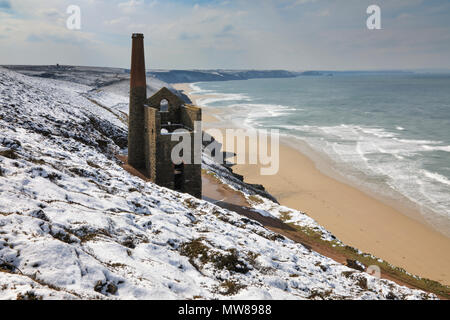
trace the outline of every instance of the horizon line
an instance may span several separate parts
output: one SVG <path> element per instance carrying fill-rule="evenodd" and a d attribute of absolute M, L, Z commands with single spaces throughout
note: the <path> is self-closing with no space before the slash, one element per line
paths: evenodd
<path fill-rule="evenodd" d="M 222 68 L 218 67 L 218 68 L 153 68 L 146 68 L 146 72 L 159 71 L 210 71 L 214 70 L 231 71 L 286 71 L 295 73 L 306 72 L 376 72 L 418 72 L 431 71 L 450 72 L 450 68 L 428 68 L 424 67 L 420 68 L 388 69 L 297 69 L 271 68 L 251 68 L 247 69 L 241 68 Z M 130 68 L 106 66 L 84 65 L 58 64 L 0 64 L 0 67 L 16 67 L 21 66 L 44 67 L 52 66 L 71 67 L 94 68 L 102 68 L 117 69 L 130 70 Z"/>

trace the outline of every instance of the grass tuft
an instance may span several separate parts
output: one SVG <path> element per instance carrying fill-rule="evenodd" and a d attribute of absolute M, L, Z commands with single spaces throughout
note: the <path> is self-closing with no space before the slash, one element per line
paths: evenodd
<path fill-rule="evenodd" d="M 280 211 L 280 221 L 281 219 L 284 223 L 285 222 L 292 219 L 292 217 L 289 211 Z"/>
<path fill-rule="evenodd" d="M 36 295 L 33 291 L 28 291 L 24 293 L 26 294 L 20 294 L 22 293 L 17 294 L 16 300 L 42 300 L 42 296 L 40 296 Z"/>
<path fill-rule="evenodd" d="M 225 269 L 229 271 L 237 273 L 246 274 L 250 270 L 240 259 L 235 248 L 228 250 L 229 253 L 225 255 L 219 253 L 215 253 L 212 258 L 214 264 L 217 269 Z"/>
<path fill-rule="evenodd" d="M 261 200 L 261 198 L 255 195 L 252 195 L 248 197 L 249 200 L 254 203 L 259 204 L 261 204 L 265 201 Z"/>
<path fill-rule="evenodd" d="M 201 270 L 203 265 L 210 263 L 217 269 L 222 270 L 227 270 L 231 272 L 245 274 L 250 270 L 244 261 L 241 260 L 236 249 L 229 249 L 225 255 L 219 252 L 215 252 L 203 243 L 204 238 L 199 238 L 186 243 L 182 244 L 179 249 L 180 254 L 189 258 L 190 263 L 199 271 Z"/>
<path fill-rule="evenodd" d="M 310 295 L 309 295 L 308 299 L 315 299 L 320 298 L 323 300 L 331 299 L 332 291 L 332 290 L 321 291 L 317 290 L 312 290 Z"/>
<path fill-rule="evenodd" d="M 247 286 L 242 285 L 237 282 L 229 280 L 227 280 L 223 282 L 220 287 L 224 290 L 222 293 L 222 294 L 227 295 L 233 295 L 237 294 L 240 290 L 245 288 Z"/>
<path fill-rule="evenodd" d="M 18 156 L 14 150 L 10 149 L 8 149 L 0 151 L 0 156 L 7 157 L 5 158 L 14 159 L 12 160 L 18 159 Z"/>

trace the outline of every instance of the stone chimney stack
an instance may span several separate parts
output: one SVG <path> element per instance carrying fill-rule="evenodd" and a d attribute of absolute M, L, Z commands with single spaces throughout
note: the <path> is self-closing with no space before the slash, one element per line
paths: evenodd
<path fill-rule="evenodd" d="M 135 34 L 132 35 L 132 52 L 131 63 L 130 86 L 129 115 L 128 152 L 128 164 L 137 169 L 145 169 L 146 165 L 145 156 L 145 109 L 144 104 L 147 97 L 146 75 L 145 66 L 144 43 L 144 38 L 143 34 Z"/>

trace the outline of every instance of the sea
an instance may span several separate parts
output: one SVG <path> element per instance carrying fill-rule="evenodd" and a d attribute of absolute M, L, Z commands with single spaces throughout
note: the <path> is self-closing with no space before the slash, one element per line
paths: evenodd
<path fill-rule="evenodd" d="M 295 78 L 261 79 L 215 82 L 202 82 L 191 84 L 194 94 L 206 96 L 198 104 L 222 110 L 220 116 L 236 125 L 261 129 L 277 129 L 283 137 L 289 140 L 291 146 L 298 146 L 299 150 L 305 145 L 328 163 L 330 168 L 347 182 L 393 203 L 417 209 L 420 221 L 424 221 L 450 238 L 450 74 L 388 73 L 367 74 L 363 73 L 340 73 L 321 76 L 300 76 Z"/>

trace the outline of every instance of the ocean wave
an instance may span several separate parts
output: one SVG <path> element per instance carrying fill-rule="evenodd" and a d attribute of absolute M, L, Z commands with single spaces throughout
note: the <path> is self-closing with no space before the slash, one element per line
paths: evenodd
<path fill-rule="evenodd" d="M 410 144 L 425 145 L 431 144 L 432 145 L 438 145 L 443 143 L 442 141 L 430 140 L 426 140 L 408 139 L 395 139 L 398 141 L 402 143 Z"/>
<path fill-rule="evenodd" d="M 215 97 L 201 98 L 197 100 L 197 104 L 200 106 L 208 106 L 213 103 L 231 101 L 251 101 L 251 98 L 243 94 L 224 94 L 212 93 L 208 93 L 208 95 L 212 95 Z"/>
<path fill-rule="evenodd" d="M 438 173 L 434 172 L 430 172 L 426 170 L 421 170 L 422 173 L 427 177 L 440 183 L 450 186 L 450 180 L 446 177 Z"/>
<path fill-rule="evenodd" d="M 412 153 L 432 151 L 441 151 L 450 152 L 450 146 L 444 145 L 442 141 L 430 140 L 409 139 L 399 138 L 397 133 L 388 131 L 382 128 L 373 128 L 354 125 L 324 126 L 317 126 L 303 125 L 299 126 L 287 125 L 280 126 L 280 128 L 302 132 L 316 134 L 331 139 L 336 139 L 341 142 L 357 142 L 368 145 L 373 147 L 368 148 L 368 152 L 374 152 L 395 154 L 404 153 L 406 155 Z"/>
<path fill-rule="evenodd" d="M 237 125 L 242 125 L 246 127 L 253 128 L 258 128 L 267 127 L 267 122 L 274 118 L 286 116 L 290 115 L 293 111 L 300 111 L 299 109 L 288 106 L 275 104 L 242 103 L 237 103 L 235 104 L 227 105 L 227 109 L 231 112 L 228 113 L 228 120 L 230 120 Z M 278 129 L 274 126 L 270 125 L 271 128 Z"/>
<path fill-rule="evenodd" d="M 301 109 L 291 108 L 293 107 L 283 105 L 273 104 L 251 104 L 248 103 L 244 104 L 234 104 L 227 106 L 230 108 L 239 109 L 243 109 L 248 110 L 247 116 L 252 119 L 258 119 L 265 120 L 266 118 L 279 117 L 277 116 L 287 115 L 291 113 L 290 111 L 301 111 Z"/>
<path fill-rule="evenodd" d="M 191 94 L 199 95 L 204 94 L 216 94 L 211 90 L 205 90 L 199 87 L 198 84 L 200 83 L 191 83 L 189 85 L 192 90 L 190 93 Z"/>
<path fill-rule="evenodd" d="M 450 152 L 450 146 L 433 146 L 423 145 L 423 148 L 427 151 L 441 151 Z"/>

